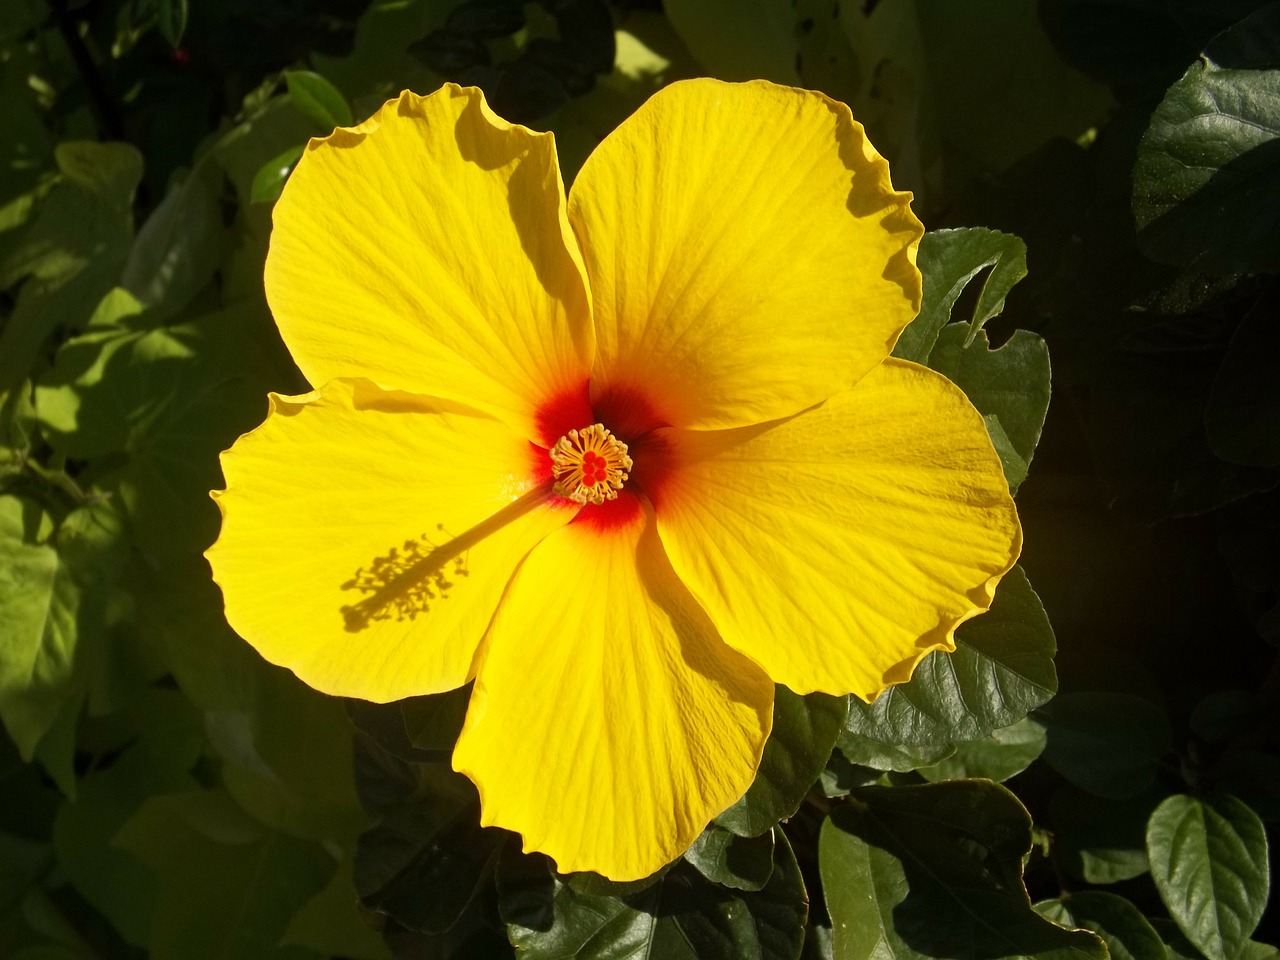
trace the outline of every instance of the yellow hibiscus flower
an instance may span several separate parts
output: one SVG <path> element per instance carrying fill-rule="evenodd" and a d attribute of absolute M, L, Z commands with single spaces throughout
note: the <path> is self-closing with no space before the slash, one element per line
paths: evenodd
<path fill-rule="evenodd" d="M 520 832 L 527 849 L 549 853 L 562 872 L 592 870 L 619 881 L 646 876 L 677 856 L 751 784 L 771 722 L 774 684 L 870 699 L 909 675 L 927 651 L 952 648 L 955 626 L 989 607 L 996 584 L 1017 558 L 1022 537 L 1014 506 L 981 417 L 956 386 L 927 368 L 888 357 L 895 340 L 919 308 L 921 281 L 914 259 L 922 228 L 848 109 L 820 94 L 768 84 L 695 80 L 666 87 L 603 141 L 585 163 L 566 201 L 552 137 L 498 119 L 478 91 L 449 85 L 425 98 L 406 92 L 362 124 L 311 142 L 276 207 L 265 287 L 280 333 L 314 392 L 271 398 L 268 419 L 224 454 L 223 532 L 208 554 L 230 624 L 265 656 L 322 692 L 383 702 L 475 684 L 452 764 L 478 786 L 484 822 Z"/>

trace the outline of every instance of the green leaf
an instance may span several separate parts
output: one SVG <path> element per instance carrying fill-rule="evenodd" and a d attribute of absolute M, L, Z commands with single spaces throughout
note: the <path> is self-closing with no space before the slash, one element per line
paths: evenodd
<path fill-rule="evenodd" d="M 186 28 L 189 10 L 189 0 L 151 0 L 155 7 L 156 23 L 160 32 L 175 50 L 179 45 Z"/>
<path fill-rule="evenodd" d="M 852 699 L 846 729 L 851 733 L 891 745 L 941 745 L 981 739 L 998 728 L 1012 725 L 1049 699 L 1056 691 L 1057 681 L 1053 660 L 1056 644 L 1044 610 L 1021 569 L 1016 566 L 1003 578 L 989 612 L 963 623 L 957 630 L 955 653 L 932 652 L 920 664 L 909 682 L 891 687 L 871 705 Z"/>
<path fill-rule="evenodd" d="M 1150 922 L 1166 944 L 1170 960 L 1207 960 L 1203 954 L 1191 944 L 1172 921 L 1164 918 L 1153 918 Z M 1250 940 L 1246 943 L 1237 960 L 1277 960 L 1280 956 L 1280 949 L 1271 945 Z"/>
<path fill-rule="evenodd" d="M 1214 454 L 1208 443 L 1205 420 L 1206 410 L 1223 355 L 1217 348 L 1195 342 L 1204 336 L 1203 320 L 1196 318 L 1193 325 L 1171 323 L 1150 332 L 1152 343 L 1113 351 L 1098 364 L 1090 385 L 1088 436 L 1099 480 L 1118 489 L 1113 504 L 1145 520 L 1204 513 L 1276 485 L 1280 470 L 1227 463 Z"/>
<path fill-rule="evenodd" d="M 1225 69 L 1204 55 L 1169 90 L 1153 114 L 1141 142 L 1133 174 L 1133 207 L 1141 250 L 1154 259 L 1208 273 L 1258 272 L 1280 270 L 1280 241 L 1273 227 L 1280 214 L 1280 70 Z"/>
<path fill-rule="evenodd" d="M 26 760 L 31 760 L 39 744 L 62 717 L 67 735 L 56 756 L 47 758 L 57 765 L 69 763 L 73 744 L 75 720 L 101 653 L 101 641 L 106 628 L 106 606 L 114 574 L 113 557 L 121 542 L 120 520 L 112 505 L 101 501 L 72 511 L 48 539 L 39 539 L 39 511 L 12 497 L 0 496 L 0 619 L 6 626 L 0 633 L 0 717 Z M 66 791 L 70 785 L 64 775 L 59 783 Z"/>
<path fill-rule="evenodd" d="M 697 839 L 683 857 L 709 880 L 730 888 L 754 892 L 762 889 L 773 874 L 774 829 L 752 838 L 740 837 L 712 823 Z"/>
<path fill-rule="evenodd" d="M 748 837 L 762 834 L 795 812 L 825 766 L 848 712 L 848 698 L 815 693 L 802 697 L 779 685 L 775 692 L 773 728 L 765 747 L 755 780 L 744 796 L 715 819 L 715 823 L 735 834 Z"/>
<path fill-rule="evenodd" d="M 181 183 L 170 190 L 139 230 L 123 268 L 120 283 L 162 320 L 175 315 L 212 279 L 221 259 L 223 236 L 222 215 L 218 200 L 219 182 L 215 181 L 210 165 L 198 165 Z"/>
<path fill-rule="evenodd" d="M 928 359 L 928 365 L 958 385 L 984 417 L 1011 490 L 1015 492 L 1026 476 L 1047 412 L 1051 390 L 1051 374 L 1048 348 L 1040 335 L 1020 329 L 999 348 L 991 351 L 985 330 L 980 331 L 976 340 L 962 325 L 948 325 L 942 329 Z"/>
<path fill-rule="evenodd" d="M 144 862 L 157 876 L 159 895 L 149 937 L 150 955 L 155 960 L 223 960 L 229 956 L 249 960 L 310 960 L 311 952 L 278 946 L 289 919 L 326 884 L 335 862 L 320 846 L 271 831 L 244 813 L 225 792 L 209 790 L 152 796 L 116 835 L 115 844 Z"/>
<path fill-rule="evenodd" d="M 205 743 L 200 717 L 180 694 L 171 690 L 154 690 L 130 709 L 137 739 L 110 767 L 81 781 L 75 801 L 61 806 L 52 834 L 59 864 L 81 894 L 106 917 L 126 940 L 141 947 L 147 944 L 159 890 L 154 876 L 142 863 L 111 843 L 117 832 L 152 794 L 196 789 L 198 784 L 187 772 L 199 758 Z"/>
<path fill-rule="evenodd" d="M 663 8 L 672 25 L 708 75 L 731 81 L 743 81 L 761 78 L 784 84 L 798 85 L 799 81 L 796 65 L 798 51 L 793 10 L 789 0 L 667 0 Z"/>
<path fill-rule="evenodd" d="M 801 873 L 785 836 L 778 832 L 773 849 L 773 868 L 768 882 L 757 892 L 729 890 L 708 881 L 688 863 L 679 864 L 639 893 L 620 898 L 581 894 L 543 868 L 531 864 L 500 876 L 500 903 L 510 940 L 523 960 L 602 960 L 626 957 L 651 957 L 666 960 L 740 960 L 743 956 L 764 960 L 797 960 L 803 943 L 807 901 Z"/>
<path fill-rule="evenodd" d="M 982 781 L 959 781 L 919 786 L 861 788 L 852 792 L 850 805 L 835 808 L 821 828 L 819 862 L 828 911 L 832 919 L 835 959 L 945 957 L 967 960 L 1035 957 L 1044 960 L 1106 960 L 1106 949 L 1093 934 L 1063 930 L 1034 912 L 1022 880 L 1022 858 L 1032 849 L 1031 819 L 1016 797 L 998 785 Z"/>
<path fill-rule="evenodd" d="M 272 203 L 279 198 L 289 177 L 305 149 L 304 144 L 287 149 L 262 165 L 253 177 L 250 188 L 250 202 L 255 204 Z"/>
<path fill-rule="evenodd" d="M 327 133 L 340 126 L 352 126 L 355 121 L 350 107 L 340 91 L 324 77 L 312 71 L 286 71 L 284 75 L 289 94 L 298 110 L 313 121 Z"/>
<path fill-rule="evenodd" d="M 953 308 L 963 289 L 982 271 L 991 268 L 983 283 L 962 346 L 970 344 L 984 324 L 1002 312 L 1008 292 L 1027 274 L 1025 243 L 1016 236 L 989 229 L 974 227 L 927 232 L 920 244 L 917 260 L 923 279 L 923 293 L 920 314 L 902 333 L 892 353 L 895 357 L 926 364 L 941 331 L 950 321 Z"/>
<path fill-rule="evenodd" d="M 847 730 L 842 730 L 837 741 L 837 746 L 841 754 L 850 762 L 857 765 L 883 771 L 908 772 L 932 765 L 944 760 L 956 751 L 955 744 L 902 745 L 889 744 L 858 735 Z"/>
<path fill-rule="evenodd" d="M 479 826 L 479 802 L 459 802 L 449 797 L 433 796 L 394 812 L 359 837 L 354 864 L 354 885 L 364 907 L 387 915 L 409 930 L 433 934 L 445 933 L 457 923 L 484 885 L 488 884 L 506 835 L 501 829 Z"/>
<path fill-rule="evenodd" d="M 1059 925 L 1071 929 L 1086 929 L 1096 934 L 1106 943 L 1111 960 L 1167 960 L 1168 952 L 1160 936 L 1138 909 L 1130 901 L 1115 895 L 1098 891 L 1082 891 L 1063 898 L 1041 901 L 1034 906 L 1036 910 Z"/>
<path fill-rule="evenodd" d="M 14 307 L 0 334 L 0 390 L 10 387 L 27 377 L 46 339 L 58 328 L 82 329 L 103 296 L 117 283 L 132 241 L 132 199 L 142 175 L 143 160 L 136 148 L 128 144 L 65 142 L 54 151 L 62 179 L 44 200 L 18 247 L 0 267 L 0 289 L 9 288 L 25 278 Z"/>
<path fill-rule="evenodd" d="M 985 738 L 956 745 L 953 754 L 936 764 L 920 768 L 917 772 L 930 783 L 945 780 L 975 778 L 989 779 L 998 782 L 1005 781 L 1026 769 L 1043 751 L 1046 740 L 1044 725 L 1029 717 L 1010 726 L 998 729 Z"/>
<path fill-rule="evenodd" d="M 435 751 L 444 759 L 448 759 L 462 729 L 471 694 L 471 684 L 446 693 L 408 698 L 400 702 L 404 729 L 410 743 L 418 750 Z"/>
<path fill-rule="evenodd" d="M 53 853 L 48 844 L 0 832 L 0 917 L 4 916 L 15 905 L 20 901 L 28 888 L 52 868 L 54 862 Z"/>
<path fill-rule="evenodd" d="M 1151 785 L 1161 761 L 1172 747 L 1172 731 L 1165 713 L 1147 700 L 1126 694 L 1109 692 L 1080 692 L 1059 695 L 1040 712 L 1047 729 L 1047 741 L 1043 756 L 1046 762 L 1077 787 L 1102 797 L 1120 799 L 1136 795 Z"/>
<path fill-rule="evenodd" d="M 293 916 L 281 940 L 282 945 L 303 947 L 327 957 L 341 957 L 353 960 L 387 960 L 390 955 L 381 938 L 361 921 L 357 907 L 357 899 L 348 865 L 340 864 L 327 885 Z"/>
<path fill-rule="evenodd" d="M 1205 413 L 1205 423 L 1209 446 L 1217 456 L 1233 463 L 1264 467 L 1280 467 L 1280 431 L 1275 427 L 1280 421 L 1280 383 L 1274 375 L 1274 359 L 1280 355 L 1280 326 L 1273 321 L 1274 298 L 1263 295 L 1244 316 L 1234 333 L 1214 380 Z"/>
<path fill-rule="evenodd" d="M 206 494 L 220 485 L 219 452 L 262 419 L 265 409 L 266 358 L 259 343 L 275 334 L 264 309 L 250 302 L 166 328 L 148 329 L 143 318 L 117 326 L 96 327 L 64 344 L 36 391 L 37 411 L 48 442 L 68 457 L 100 460 L 110 454 L 128 454 L 104 460 L 95 478 L 101 487 L 117 492 L 126 509 L 134 541 L 153 562 L 167 562 L 202 551 L 216 536 L 219 512 Z"/>
<path fill-rule="evenodd" d="M 1147 848 L 1153 879 L 1171 916 L 1185 936 L 1210 960 L 1237 960 L 1261 918 L 1268 898 L 1269 880 L 1266 831 L 1256 814 L 1246 805 L 1228 795 L 1204 798 L 1176 795 L 1165 800 L 1153 814 L 1147 828 Z"/>
<path fill-rule="evenodd" d="M 1105 119 L 1113 101 L 1106 89 L 1063 63 L 1047 37 L 1035 3 L 1000 0 L 973 0 L 961 5 L 914 0 L 873 3 L 806 3 L 819 34 L 835 18 L 847 42 L 847 54 L 829 43 L 824 50 L 806 49 L 801 71 L 806 86 L 814 86 L 849 104 L 880 152 L 889 160 L 895 185 L 915 192 L 916 210 L 944 209 L 984 174 L 999 175 L 1003 185 L 1007 168 L 1054 138 L 1073 140 Z M 839 70 L 830 62 L 833 57 L 846 59 Z"/>
<path fill-rule="evenodd" d="M 1142 875 L 1149 870 L 1145 844 L 1146 825 L 1152 812 L 1167 793 L 1154 787 L 1134 797 L 1118 801 L 1100 798 L 1066 785 L 1051 798 L 1048 825 L 1055 834 L 1055 849 L 1062 865 L 1069 874 L 1093 884 L 1115 883 Z"/>

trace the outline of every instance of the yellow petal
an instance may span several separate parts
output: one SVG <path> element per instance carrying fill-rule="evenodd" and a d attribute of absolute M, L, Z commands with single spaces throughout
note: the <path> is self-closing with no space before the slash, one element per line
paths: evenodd
<path fill-rule="evenodd" d="M 535 406 L 540 400 L 582 385 L 590 369 L 593 346 L 589 304 L 579 255 L 566 219 L 564 195 L 552 137 L 509 124 L 492 114 L 479 91 L 449 85 L 424 98 L 405 91 L 363 124 L 311 141 L 277 204 L 265 277 L 268 299 L 283 338 L 305 376 L 315 386 L 337 377 L 366 377 L 383 386 L 457 400 L 504 418 L 531 437 Z"/>
<path fill-rule="evenodd" d="M 771 722 L 772 684 L 757 667 L 722 643 L 708 619 L 673 574 L 655 533 L 651 514 L 626 494 L 600 509 L 624 517 L 607 528 L 576 521 L 550 535 L 531 552 L 510 586 L 488 635 L 462 734 L 452 764 L 476 783 L 482 798 L 482 822 L 521 832 L 526 850 L 550 854 L 562 872 L 592 870 L 619 881 L 647 876 L 685 851 L 710 819 L 736 800 L 750 786 Z"/>
<path fill-rule="evenodd" d="M 745 425 L 791 415 L 851 385 L 888 355 L 900 332 L 919 310 L 921 283 L 914 256 L 923 229 L 909 209 L 910 194 L 892 190 L 888 169 L 846 107 L 820 94 L 758 81 L 739 85 L 705 79 L 672 84 L 656 94 L 606 139 L 587 160 L 570 191 L 569 216 L 584 251 L 596 317 L 597 357 L 592 377 L 592 395 L 633 391 L 652 399 L 672 426 L 703 428 Z"/>
<path fill-rule="evenodd" d="M 271 397 L 271 413 L 263 425 L 242 437 L 221 458 L 228 489 L 215 495 L 224 515 L 221 536 L 207 554 L 223 593 L 228 623 L 269 661 L 290 668 L 310 686 L 327 693 L 382 702 L 459 687 L 471 678 L 473 655 L 516 565 L 537 541 L 572 516 L 572 512 L 546 504 L 530 445 L 503 422 L 449 402 L 381 390 L 366 381 L 339 380 L 303 397 Z"/>
<path fill-rule="evenodd" d="M 1021 547 L 1021 528 L 1002 471 L 981 417 L 955 385 L 926 367 L 890 359 L 849 390 L 787 421 L 723 432 L 667 431 L 674 468 L 652 493 L 661 537 L 677 573 L 705 608 L 727 642 L 760 663 L 772 678 L 800 692 L 854 693 L 870 701 L 889 684 L 907 680 L 916 663 L 931 649 L 954 649 L 953 632 L 958 623 L 988 609 L 996 584 L 1015 562 Z"/>

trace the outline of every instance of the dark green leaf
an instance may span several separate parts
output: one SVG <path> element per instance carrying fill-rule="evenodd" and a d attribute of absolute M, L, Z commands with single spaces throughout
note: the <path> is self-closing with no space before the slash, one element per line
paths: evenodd
<path fill-rule="evenodd" d="M 324 77 L 312 71 L 286 71 L 284 75 L 289 93 L 294 105 L 301 113 L 320 127 L 326 134 L 338 126 L 352 126 L 355 121 L 350 107 L 340 91 Z"/>
<path fill-rule="evenodd" d="M 718 825 L 740 836 L 757 836 L 794 813 L 826 764 L 848 712 L 848 698 L 814 694 L 802 697 L 779 685 L 775 695 L 773 729 L 767 742 L 755 780 L 744 796 L 715 819 Z"/>
<path fill-rule="evenodd" d="M 89 459 L 127 452 L 128 457 L 106 461 L 99 484 L 118 493 L 128 513 L 134 542 L 151 558 L 160 562 L 201 551 L 215 539 L 219 513 L 206 493 L 220 485 L 219 452 L 229 447 L 236 437 L 260 422 L 265 411 L 265 356 L 258 343 L 276 335 L 264 310 L 250 302 L 182 324 L 151 330 L 142 319 L 123 325 L 103 325 L 67 342 L 59 351 L 53 368 L 37 388 L 37 411 L 50 444 L 67 456 Z"/>
<path fill-rule="evenodd" d="M 956 301 L 969 282 L 987 267 L 992 268 L 983 283 L 962 345 L 970 344 L 984 324 L 1002 312 L 1008 292 L 1027 274 L 1025 245 L 1019 237 L 983 228 L 961 228 L 927 232 L 919 247 L 918 263 L 923 279 L 923 297 L 919 315 L 903 332 L 893 352 L 899 358 L 926 364 L 940 333 L 949 320 Z"/>
<path fill-rule="evenodd" d="M 1215 454 L 1232 463 L 1263 467 L 1280 467 L 1280 378 L 1275 376 L 1275 363 L 1280 354 L 1280 324 L 1275 323 L 1276 295 L 1280 288 L 1273 284 L 1270 296 L 1262 296 L 1246 314 L 1235 331 L 1213 383 L 1205 413 L 1205 421 L 1209 445 Z"/>
<path fill-rule="evenodd" d="M 957 324 L 942 328 L 928 360 L 929 366 L 942 373 L 959 386 L 985 419 L 1011 491 L 1015 492 L 1027 474 L 1033 453 L 1038 442 L 1050 399 L 1051 375 L 1048 349 L 1043 339 L 1030 331 L 1019 330 L 999 348 L 991 350 L 984 330 L 974 340 L 965 327 Z"/>
<path fill-rule="evenodd" d="M 152 0 L 155 10 L 157 27 L 166 40 L 176 49 L 179 45 L 187 25 L 189 0 Z"/>
<path fill-rule="evenodd" d="M 409 741 L 417 750 L 436 751 L 440 759 L 448 759 L 462 729 L 470 698 L 471 686 L 466 686 L 441 694 L 409 698 L 400 702 L 404 729 Z"/>
<path fill-rule="evenodd" d="M 1157 260 L 1212 273 L 1258 272 L 1280 269 L 1280 241 L 1273 227 L 1280 215 L 1280 70 L 1226 69 L 1204 56 L 1171 87 L 1154 113 L 1141 143 L 1134 171 L 1133 207 L 1143 251 Z"/>
<path fill-rule="evenodd" d="M 1088 433 L 1099 479 L 1119 490 L 1116 504 L 1144 519 L 1201 514 L 1277 484 L 1280 470 L 1227 463 L 1215 455 L 1208 442 L 1204 416 L 1223 355 L 1215 345 L 1199 343 L 1190 338 L 1203 337 L 1203 320 L 1195 324 L 1167 324 L 1150 332 L 1153 343 L 1113 352 L 1101 363 L 1091 384 Z"/>
<path fill-rule="evenodd" d="M 1203 954 L 1191 944 L 1172 921 L 1164 918 L 1154 918 L 1150 922 L 1167 946 L 1169 960 L 1207 960 Z M 1280 949 L 1271 945 L 1250 940 L 1246 943 L 1237 960 L 1277 960 L 1280 956 Z"/>
<path fill-rule="evenodd" d="M 639 893 L 624 897 L 603 897 L 580 893 L 559 880 L 540 876 L 534 871 L 522 871 L 518 883 L 504 876 L 500 889 L 510 940 L 523 960 L 621 960 L 628 957 L 651 957 L 666 960 L 738 960 L 746 956 L 762 960 L 797 960 L 803 942 L 807 900 L 801 875 L 787 839 L 779 832 L 773 848 L 773 865 L 769 881 L 757 892 L 730 890 L 710 882 L 688 863 L 679 864 Z"/>
<path fill-rule="evenodd" d="M 852 792 L 850 805 L 835 808 L 823 826 L 819 846 L 819 861 L 828 910 L 833 923 L 835 959 L 946 957 L 956 960 L 992 960 L 1035 957 L 1044 960 L 1106 960 L 1106 949 L 1093 934 L 1065 931 L 1035 913 L 1022 882 L 1022 858 L 1031 848 L 1031 820 L 1021 803 L 1003 787 L 983 781 L 958 781 L 920 786 L 860 788 Z"/>
<path fill-rule="evenodd" d="M 1093 884 L 1108 884 L 1130 879 L 1147 872 L 1149 868 L 1145 845 L 1146 825 L 1151 813 L 1163 798 L 1166 792 L 1153 788 L 1133 797 L 1118 801 L 1102 799 L 1067 785 L 1055 793 L 1050 803 L 1050 824 L 1055 836 L 1055 848 L 1065 869 L 1072 875 Z"/>
<path fill-rule="evenodd" d="M 409 930 L 433 934 L 446 932 L 457 923 L 482 886 L 489 881 L 506 834 L 499 829 L 480 827 L 478 803 L 459 803 L 451 798 L 434 796 L 393 813 L 359 837 L 354 866 L 354 886 L 364 907 L 387 915 Z"/>
<path fill-rule="evenodd" d="M 46 843 L 30 840 L 0 832 L 0 918 L 8 913 L 22 898 L 28 887 L 40 879 L 43 874 L 52 868 L 54 861 L 53 852 Z"/>
<path fill-rule="evenodd" d="M 157 874 L 160 894 L 150 932 L 151 957 L 180 957 L 184 960 L 221 960 L 230 956 L 247 960 L 303 960 L 311 954 L 278 946 L 289 918 L 324 886 L 333 870 L 334 860 L 318 845 L 271 831 L 243 812 L 225 792 L 210 790 L 154 796 L 148 799 L 116 836 L 114 843 L 140 859 Z"/>
<path fill-rule="evenodd" d="M 1262 916 L 1268 898 L 1269 880 L 1266 833 L 1260 820 L 1248 806 L 1228 795 L 1200 799 L 1183 794 L 1167 798 L 1154 812 L 1147 828 L 1147 849 L 1153 877 L 1164 903 L 1181 931 L 1209 960 L 1237 960 Z"/>
<path fill-rule="evenodd" d="M 1062 927 L 1086 929 L 1096 934 L 1106 943 L 1111 960 L 1167 960 L 1168 953 L 1163 942 L 1155 930 L 1142 914 L 1130 901 L 1115 895 L 1098 891 L 1082 891 L 1060 899 L 1046 900 L 1036 904 L 1036 910 Z"/>
<path fill-rule="evenodd" d="M 450 12 L 444 24 L 448 29 L 480 39 L 496 39 L 509 36 L 525 27 L 525 17 L 520 0 L 465 0 Z"/>
<path fill-rule="evenodd" d="M 1047 741 L 1043 756 L 1045 761 L 1076 786 L 1101 797 L 1121 799 L 1138 794 L 1152 784 L 1162 758 L 1172 748 L 1172 730 L 1164 712 L 1146 700 L 1126 694 L 1109 692 L 1080 692 L 1060 695 L 1042 709 L 1041 717 L 1047 728 Z"/>
<path fill-rule="evenodd" d="M 27 376 L 45 341 L 57 328 L 82 329 L 105 294 L 117 283 L 132 241 L 132 203 L 144 166 L 138 149 L 128 144 L 69 142 L 60 144 L 55 152 L 62 179 L 41 205 L 18 247 L 0 267 L 0 290 L 29 277 L 18 292 L 16 304 L 0 332 L 0 389 L 11 387 Z"/>
<path fill-rule="evenodd" d="M 725 80 L 742 81 L 761 78 L 792 85 L 799 83 L 796 67 L 797 43 L 792 7 L 789 0 L 668 0 L 663 7 L 675 30 L 708 74 Z"/>
<path fill-rule="evenodd" d="M 255 203 L 273 203 L 281 194 L 285 184 L 305 149 L 304 144 L 287 149 L 262 165 L 254 176 L 250 188 L 250 202 Z"/>
<path fill-rule="evenodd" d="M 1243 690 L 1217 690 L 1203 697 L 1193 709 L 1190 721 L 1191 729 L 1198 738 L 1207 743 L 1216 743 L 1258 728 L 1263 719 L 1258 699 L 1252 694 Z"/>
<path fill-rule="evenodd" d="M 957 629 L 955 653 L 933 652 L 923 660 L 908 683 L 891 687 L 872 704 L 852 700 L 846 730 L 885 744 L 940 745 L 979 739 L 1022 719 L 1032 709 L 1046 702 L 1056 690 L 1057 682 L 1053 661 L 1055 640 L 1042 606 L 1020 568 L 1015 567 L 1003 578 L 990 611 L 963 624 Z"/>
<path fill-rule="evenodd" d="M 760 891 L 771 877 L 773 869 L 774 830 L 751 838 L 740 837 L 712 823 L 697 839 L 684 856 L 707 880 L 739 890 Z"/>
<path fill-rule="evenodd" d="M 211 172 L 213 168 L 201 165 L 187 175 L 182 183 L 172 188 L 139 230 L 121 274 L 120 284 L 161 319 L 171 317 L 185 307 L 213 276 L 221 257 L 223 230 L 218 199 L 218 183 Z"/>
<path fill-rule="evenodd" d="M 955 779 L 980 778 L 1000 782 L 1010 778 L 1027 768 L 1043 751 L 1046 740 L 1045 730 L 1042 724 L 1029 717 L 1007 727 L 998 729 L 985 738 L 956 745 L 952 755 L 933 765 L 920 768 L 918 773 L 930 782 Z"/>
<path fill-rule="evenodd" d="M 955 744 L 902 745 L 889 744 L 864 737 L 843 729 L 837 741 L 837 746 L 841 754 L 852 763 L 864 767 L 885 771 L 907 772 L 930 766 L 944 760 L 956 751 Z"/>
<path fill-rule="evenodd" d="M 108 769 L 82 780 L 75 801 L 62 806 L 55 824 L 53 839 L 60 866 L 81 893 L 129 942 L 142 947 L 148 943 L 154 911 L 160 892 L 154 876 L 140 861 L 112 844 L 116 833 L 151 795 L 197 789 L 197 783 L 187 772 L 198 758 L 205 744 L 200 716 L 177 691 L 153 690 L 141 701 L 131 706 L 131 726 L 137 728 L 138 739 Z"/>
<path fill-rule="evenodd" d="M 326 957 L 340 957 L 352 960 L 386 960 L 389 954 L 380 937 L 362 922 L 348 864 L 341 863 L 324 889 L 304 905 L 291 919 L 281 941 L 283 946 L 305 947 Z"/>

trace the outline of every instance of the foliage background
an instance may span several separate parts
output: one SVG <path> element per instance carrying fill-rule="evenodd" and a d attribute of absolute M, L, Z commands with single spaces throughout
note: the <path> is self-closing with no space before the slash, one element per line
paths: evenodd
<path fill-rule="evenodd" d="M 1269 960 L 1280 923 L 1265 911 L 1280 799 L 1280 493 L 1280 311 L 1280 7 L 1249 0 L 669 0 L 658 2 L 446 0 L 6 0 L 0 7 L 0 755 L 0 956 L 16 958 L 490 957 L 837 957 L 1002 957 Z M 666 873 L 625 887 L 586 874 L 560 878 L 501 831 L 477 827 L 475 792 L 447 766 L 466 692 L 383 707 L 325 699 L 262 660 L 227 628 L 201 552 L 216 534 L 217 453 L 265 414 L 265 392 L 304 389 L 273 328 L 260 285 L 272 203 L 307 137 L 362 117 L 403 87 L 426 93 L 446 78 L 483 85 L 500 114 L 556 133 L 567 182 L 597 141 L 663 83 L 696 74 L 803 84 L 850 103 L 932 231 L 921 248 L 927 303 L 897 351 L 951 375 L 984 413 L 1020 504 L 1027 550 L 991 613 L 965 626 L 957 655 L 929 659 L 912 682 L 872 706 L 779 692 L 775 730 L 757 783 Z"/>

